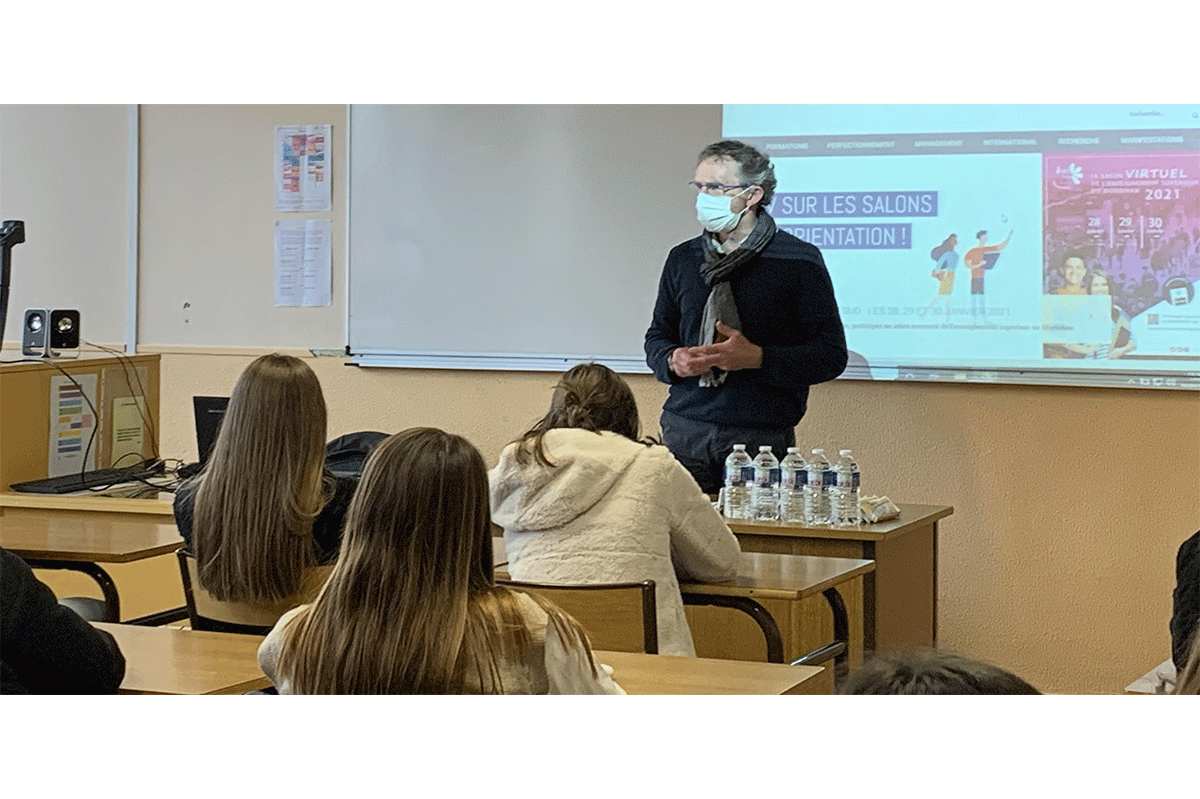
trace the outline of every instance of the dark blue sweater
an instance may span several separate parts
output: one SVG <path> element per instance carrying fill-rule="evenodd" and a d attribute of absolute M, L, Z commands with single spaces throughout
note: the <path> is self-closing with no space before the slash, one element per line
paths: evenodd
<path fill-rule="evenodd" d="M 664 410 L 691 420 L 758 429 L 785 429 L 794 427 L 805 414 L 809 386 L 836 378 L 845 368 L 848 359 L 844 333 L 830 278 L 818 248 L 779 229 L 765 251 L 730 275 L 730 283 L 741 320 L 741 332 L 749 341 L 763 348 L 762 368 L 729 372 L 723 384 L 714 388 L 700 387 L 698 377 L 680 378 L 669 370 L 669 355 L 674 348 L 699 344 L 701 319 L 709 291 L 699 271 L 704 258 L 700 236 L 672 248 L 664 267 L 651 325 L 644 340 L 647 362 L 659 380 L 671 386 Z"/>

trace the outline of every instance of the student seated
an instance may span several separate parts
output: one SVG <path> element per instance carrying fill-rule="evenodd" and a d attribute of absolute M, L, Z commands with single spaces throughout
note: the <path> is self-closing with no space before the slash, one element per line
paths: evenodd
<path fill-rule="evenodd" d="M 307 571 L 314 565 L 331 562 L 336 556 L 346 510 L 357 483 L 354 478 L 336 478 L 325 470 L 326 406 L 318 379 L 303 360 L 273 353 L 254 360 L 238 378 L 206 468 L 176 491 L 174 511 L 179 531 L 196 558 L 199 583 L 218 600 L 238 602 L 277 601 L 295 596 Z"/>
<path fill-rule="evenodd" d="M 601 364 L 580 364 L 566 372 L 555 389 L 548 414 L 521 437 L 507 446 L 489 474 L 493 520 L 503 528 L 510 576 L 517 581 L 559 584 L 584 584 L 653 580 L 656 586 L 659 653 L 695 657 L 676 574 L 698 581 L 721 581 L 735 576 L 740 553 L 739 543 L 692 476 L 665 447 L 639 440 L 639 414 L 627 382 Z"/>
<path fill-rule="evenodd" d="M 1173 592 L 1173 611 L 1170 624 L 1172 659 L 1178 671 L 1182 672 L 1188 657 L 1189 644 L 1200 623 L 1200 531 L 1182 542 L 1177 552 L 1176 561 L 1176 585 Z"/>
<path fill-rule="evenodd" d="M 494 584 L 486 468 L 478 451 L 462 437 L 422 427 L 388 437 L 370 456 L 349 510 L 341 552 L 329 578 L 313 603 L 294 609 L 283 616 L 258 649 L 259 664 L 281 694 L 504 693 L 625 693 L 596 661 L 579 624 L 546 600 Z"/>
<path fill-rule="evenodd" d="M 1038 690 L 1020 678 L 996 666 L 950 653 L 931 650 L 908 653 L 877 655 L 871 658 L 839 688 L 838 694 L 905 694 L 922 695 L 1013 694 L 1041 694 Z"/>
<path fill-rule="evenodd" d="M 94 627 L 70 609 L 59 604 L 51 589 L 37 578 L 21 558 L 0 547 L 0 586 L 2 590 L 2 619 L 0 623 L 0 694 L 96 694 L 116 692 L 125 676 L 125 659 L 111 635 Z"/>

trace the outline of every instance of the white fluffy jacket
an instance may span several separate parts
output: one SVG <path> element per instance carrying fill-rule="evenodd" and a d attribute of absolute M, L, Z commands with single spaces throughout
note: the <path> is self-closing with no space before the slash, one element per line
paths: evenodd
<path fill-rule="evenodd" d="M 615 582 L 652 579 L 656 584 L 659 651 L 663 654 L 695 656 L 695 650 L 685 616 L 676 573 L 697 581 L 721 581 L 735 576 L 740 550 L 736 539 L 693 478 L 665 447 L 640 444 L 615 433 L 553 428 L 542 439 L 551 467 L 541 466 L 531 455 L 525 465 L 516 461 L 517 444 L 508 445 L 490 474 L 492 519 L 503 528 L 510 576 L 515 580 L 558 584 Z"/>

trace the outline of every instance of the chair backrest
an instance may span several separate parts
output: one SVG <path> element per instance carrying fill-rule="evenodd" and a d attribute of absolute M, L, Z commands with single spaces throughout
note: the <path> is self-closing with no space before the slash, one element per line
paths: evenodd
<path fill-rule="evenodd" d="M 651 580 L 624 583 L 585 585 L 553 585 L 497 580 L 497 583 L 542 596 L 557 605 L 578 622 L 586 632 L 594 648 L 604 650 L 658 654 L 658 642 L 655 583 Z"/>
<path fill-rule="evenodd" d="M 315 567 L 307 574 L 302 588 L 295 596 L 275 602 L 232 602 L 216 599 L 200 584 L 195 556 L 183 548 L 176 550 L 189 618 L 192 629 L 199 630 L 266 635 L 281 616 L 292 608 L 310 601 L 316 596 L 332 569 L 331 565 Z"/>

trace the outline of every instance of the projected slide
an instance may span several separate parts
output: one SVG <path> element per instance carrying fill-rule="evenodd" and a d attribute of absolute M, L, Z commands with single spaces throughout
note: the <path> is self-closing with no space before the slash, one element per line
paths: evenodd
<path fill-rule="evenodd" d="M 990 380 L 1200 388 L 1200 300 L 1195 297 L 1200 271 L 1200 106 L 771 106 L 725 105 L 723 135 L 753 144 L 771 156 L 779 183 L 770 210 L 781 228 L 822 248 L 833 280 L 850 348 L 864 358 L 876 379 Z"/>

